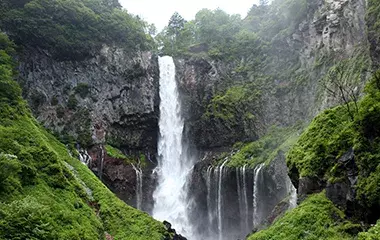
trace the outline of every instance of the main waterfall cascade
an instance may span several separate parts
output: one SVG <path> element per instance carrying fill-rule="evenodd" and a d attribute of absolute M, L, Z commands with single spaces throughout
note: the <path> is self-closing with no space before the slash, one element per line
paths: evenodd
<path fill-rule="evenodd" d="M 158 184 L 156 189 L 153 194 L 154 203 L 153 216 L 160 220 L 168 220 L 178 232 L 190 239 L 192 236 L 192 229 L 188 219 L 187 206 L 187 200 L 186 181 L 193 165 L 191 159 L 186 153 L 186 147 L 183 143 L 183 134 L 184 122 L 181 114 L 181 110 L 177 85 L 175 78 L 175 66 L 172 57 L 167 56 L 159 58 L 160 74 L 160 116 L 159 123 L 160 135 L 158 143 L 158 165 L 156 169 Z"/>
<path fill-rule="evenodd" d="M 160 134 L 158 144 L 158 165 L 154 171 L 157 178 L 157 186 L 153 193 L 154 205 L 152 214 L 156 219 L 169 221 L 177 232 L 191 240 L 219 240 L 244 239 L 252 230 L 265 222 L 272 211 L 277 204 L 287 198 L 289 209 L 296 206 L 297 193 L 288 176 L 284 157 L 278 157 L 267 166 L 261 163 L 253 169 L 246 165 L 238 168 L 228 168 L 228 157 L 219 166 L 209 166 L 197 183 L 194 189 L 205 189 L 200 198 L 205 199 L 194 199 L 188 190 L 195 162 L 187 152 L 187 147 L 183 138 L 184 121 L 181 115 L 181 109 L 179 95 L 175 75 L 175 66 L 172 58 L 167 56 L 159 58 L 160 74 L 160 115 L 159 124 Z M 137 201 L 137 208 L 141 207 L 142 184 L 138 182 L 136 187 Z M 142 178 L 141 170 L 134 166 L 138 179 Z"/>

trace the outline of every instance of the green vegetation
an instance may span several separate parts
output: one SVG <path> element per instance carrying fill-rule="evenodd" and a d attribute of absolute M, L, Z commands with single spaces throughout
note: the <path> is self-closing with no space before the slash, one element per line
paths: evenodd
<path fill-rule="evenodd" d="M 340 171 L 342 163 L 337 160 L 352 147 L 355 153 L 355 162 L 358 167 L 358 182 L 356 186 L 357 197 L 361 204 L 370 209 L 380 206 L 380 121 L 380 74 L 378 71 L 366 87 L 366 95 L 362 100 L 358 102 L 358 110 L 352 119 L 346 107 L 342 106 L 327 110 L 315 118 L 308 128 L 302 135 L 297 143 L 289 152 L 287 156 L 288 165 L 291 171 L 297 170 L 300 177 L 316 177 L 322 180 L 329 181 L 335 181 L 345 178 L 347 173 Z"/>
<path fill-rule="evenodd" d="M 335 108 L 327 110 L 316 117 L 302 135 L 297 143 L 289 152 L 287 156 L 287 160 L 289 168 L 297 168 L 301 177 L 309 176 L 310 177 L 324 177 L 324 174 L 330 170 L 338 158 L 353 146 L 353 134 L 354 136 L 353 124 L 348 114 L 347 109 L 343 106 L 339 106 Z"/>
<path fill-rule="evenodd" d="M 113 147 L 109 145 L 106 145 L 105 147 L 106 151 L 109 156 L 114 158 L 121 159 L 128 161 L 128 162 L 131 161 L 128 157 L 123 154 L 120 150 Z"/>
<path fill-rule="evenodd" d="M 375 240 L 379 239 L 380 233 L 380 222 L 377 223 L 377 224 L 372 227 L 366 232 L 359 233 L 358 238 L 360 240 Z"/>
<path fill-rule="evenodd" d="M 243 143 L 239 142 L 234 145 L 231 153 L 224 153 L 220 155 L 217 164 L 221 164 L 227 158 L 230 160 L 226 163 L 228 167 L 239 167 L 244 165 L 248 165 L 249 167 L 253 168 L 257 165 L 264 162 L 268 163 L 274 159 L 277 155 L 279 151 L 286 152 L 295 144 L 299 136 L 300 132 L 303 128 L 302 125 L 298 125 L 291 128 L 272 127 L 268 130 L 267 134 L 255 141 L 247 143 Z"/>
<path fill-rule="evenodd" d="M 106 145 L 105 148 L 108 155 L 113 158 L 124 160 L 125 163 L 128 164 L 137 164 L 141 167 L 145 167 L 147 164 L 145 155 L 141 153 L 139 156 L 127 156 L 124 154 L 118 149 L 110 145 Z"/>
<path fill-rule="evenodd" d="M 354 237 L 348 233 L 355 231 L 361 227 L 345 220 L 344 213 L 334 206 L 332 202 L 327 199 L 324 193 L 320 193 L 309 197 L 301 204 L 296 208 L 286 213 L 283 217 L 279 219 L 271 226 L 267 229 L 258 232 L 248 237 L 248 240 L 272 240 L 270 239 L 295 240 L 301 239 L 310 240 L 316 240 L 320 239 L 333 240 L 354 239 Z"/>
<path fill-rule="evenodd" d="M 241 86 L 235 86 L 230 88 L 223 94 L 215 95 L 207 107 L 206 113 L 202 116 L 203 120 L 208 121 L 211 119 L 219 119 L 229 125 L 235 125 L 241 122 L 246 122 L 248 123 L 256 120 L 255 117 L 256 113 L 260 107 L 260 91 L 253 87 Z"/>
<path fill-rule="evenodd" d="M 71 96 L 70 94 L 67 105 L 70 110 L 76 110 L 78 104 L 78 100 L 76 98 L 74 94 L 72 94 Z"/>
<path fill-rule="evenodd" d="M 83 97 L 83 99 L 87 97 L 87 96 L 90 92 L 90 86 L 86 83 L 79 83 L 75 88 L 74 90 L 76 94 L 79 94 L 82 99 Z"/>
<path fill-rule="evenodd" d="M 12 53 L 11 49 L 13 45 L 4 35 L 0 34 L 0 170 L 0 239 L 105 239 L 105 232 L 109 233 L 116 239 L 163 239 L 167 234 L 162 224 L 154 220 L 148 215 L 128 206 L 120 200 L 104 186 L 88 168 L 69 155 L 66 147 L 45 130 L 31 117 L 31 113 L 22 99 L 20 87 L 12 78 L 16 74 L 13 70 L 15 65 L 8 53 Z"/>
<path fill-rule="evenodd" d="M 4 13 L 0 15 L 0 27 L 7 31 L 17 44 L 38 47 L 49 50 L 56 58 L 65 60 L 68 59 L 82 59 L 92 54 L 105 44 L 112 46 L 115 44 L 132 53 L 140 49 L 142 50 L 151 49 L 153 42 L 149 34 L 145 34 L 146 24 L 138 18 L 131 15 L 121 8 L 118 2 L 113 0 L 31 0 L 17 1 L 18 5 L 12 0 L 5 0 L 3 4 L 4 9 Z"/>

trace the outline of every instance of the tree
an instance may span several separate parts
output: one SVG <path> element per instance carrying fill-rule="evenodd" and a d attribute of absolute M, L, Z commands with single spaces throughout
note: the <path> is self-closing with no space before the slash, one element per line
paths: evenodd
<path fill-rule="evenodd" d="M 178 12 L 175 12 L 171 17 L 169 21 L 168 28 L 168 30 L 169 34 L 174 35 L 176 39 L 177 38 L 183 28 L 184 28 L 186 21 Z"/>
<path fill-rule="evenodd" d="M 359 93 L 358 88 L 353 78 L 360 76 L 351 76 L 346 73 L 345 69 L 348 64 L 347 60 L 341 62 L 330 69 L 327 76 L 327 80 L 324 81 L 323 84 L 324 87 L 330 95 L 337 99 L 346 106 L 349 115 L 352 120 L 354 120 L 354 116 L 359 110 L 358 105 Z M 351 102 L 353 102 L 355 106 L 351 106 Z"/>
<path fill-rule="evenodd" d="M 148 34 L 152 35 L 150 36 L 155 36 L 157 33 L 157 29 L 155 25 L 153 24 L 149 24 L 148 27 Z"/>

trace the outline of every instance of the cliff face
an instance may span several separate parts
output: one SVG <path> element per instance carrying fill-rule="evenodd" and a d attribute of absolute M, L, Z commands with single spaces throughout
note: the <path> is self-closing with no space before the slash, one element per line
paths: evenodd
<path fill-rule="evenodd" d="M 58 62 L 51 58 L 47 52 L 34 49 L 26 49 L 20 59 L 20 81 L 24 90 L 24 95 L 32 107 L 37 117 L 45 126 L 62 135 L 66 134 L 76 137 L 83 145 L 100 144 L 107 142 L 127 150 L 149 151 L 155 153 L 156 149 L 159 99 L 158 92 L 158 82 L 159 74 L 157 58 L 148 52 L 139 53 L 134 55 L 129 54 L 122 49 L 104 46 L 100 52 L 93 58 L 77 62 L 68 61 Z"/>
<path fill-rule="evenodd" d="M 185 112 L 186 125 L 189 130 L 189 136 L 198 147 L 204 149 L 229 146 L 238 141 L 251 141 L 265 133 L 268 127 L 273 125 L 290 126 L 300 121 L 307 122 L 323 109 L 342 103 L 341 95 L 332 96 L 326 88 L 335 90 L 333 85 L 324 86 L 325 79 L 328 72 L 339 63 L 344 63 L 344 68 L 347 73 L 347 79 L 353 79 L 355 87 L 355 94 L 360 95 L 367 79 L 371 63 L 368 48 L 365 17 L 366 6 L 363 0 L 332 0 L 328 1 L 308 1 L 306 8 L 307 14 L 289 37 L 273 40 L 268 51 L 269 58 L 264 73 L 271 77 L 263 83 L 253 81 L 260 92 L 260 98 L 256 99 L 256 104 L 262 107 L 252 112 L 255 118 L 252 122 L 241 116 L 236 117 L 236 122 L 231 124 L 216 118 L 205 120 L 206 108 L 214 102 L 219 92 L 224 92 L 231 86 L 238 84 L 244 84 L 247 80 L 236 72 L 236 64 L 212 60 L 205 58 L 196 58 L 176 59 L 177 78 L 180 85 Z M 255 94 L 253 89 L 248 89 L 251 95 Z M 251 110 L 256 106 L 249 105 Z M 234 108 L 242 107 L 237 104 Z"/>
<path fill-rule="evenodd" d="M 132 166 L 119 159 L 110 158 L 104 151 L 104 144 L 110 144 L 118 148 L 131 157 L 145 155 L 150 162 L 144 170 L 144 182 L 151 184 L 151 179 L 145 176 L 150 176 L 155 160 L 158 130 L 159 103 L 158 86 L 159 71 L 157 57 L 148 52 L 141 52 L 133 55 L 119 48 L 104 46 L 101 51 L 92 58 L 81 61 L 56 61 L 46 51 L 26 48 L 19 57 L 20 64 L 19 69 L 20 74 L 19 81 L 23 88 L 24 96 L 29 103 L 37 119 L 46 127 L 59 135 L 63 141 L 69 142 L 75 138 L 80 144 L 75 147 L 88 149 L 92 160 L 88 165 L 103 181 L 110 188 L 122 199 L 135 206 L 136 188 L 136 174 Z M 147 204 L 151 204 L 151 191 L 149 187 L 144 193 Z"/>

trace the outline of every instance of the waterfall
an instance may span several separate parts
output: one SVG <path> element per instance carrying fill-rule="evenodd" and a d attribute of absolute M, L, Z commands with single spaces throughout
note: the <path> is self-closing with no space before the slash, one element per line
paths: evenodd
<path fill-rule="evenodd" d="M 192 161 L 186 154 L 186 147 L 182 142 L 184 122 L 181 115 L 181 111 L 179 99 L 179 95 L 175 78 L 175 66 L 172 57 L 166 56 L 159 58 L 160 74 L 160 109 L 159 130 L 160 132 L 158 144 L 158 165 L 156 169 L 158 183 L 153 195 L 154 200 L 153 215 L 156 219 L 169 221 L 178 232 L 190 238 L 192 235 L 192 228 L 188 220 L 187 207 L 187 200 L 186 181 L 193 165 Z"/>
<path fill-rule="evenodd" d="M 297 205 L 297 190 L 293 184 L 292 183 L 289 177 L 288 179 L 288 185 L 289 201 L 289 209 L 292 209 L 296 207 Z"/>
<path fill-rule="evenodd" d="M 236 169 L 237 188 L 238 196 L 239 211 L 240 221 L 240 225 L 241 233 L 248 234 L 250 230 L 248 215 L 248 210 L 249 212 L 248 205 L 247 185 L 246 176 L 246 165 L 243 166 Z"/>
<path fill-rule="evenodd" d="M 248 193 L 247 195 L 248 187 L 246 173 L 246 165 L 244 165 L 243 170 L 243 182 L 244 190 L 243 194 L 244 198 L 244 202 L 245 220 L 245 230 L 247 234 L 250 232 L 249 218 L 248 211 L 249 213 L 248 200 Z"/>
<path fill-rule="evenodd" d="M 91 167 L 92 159 L 91 157 L 86 150 L 79 150 L 79 158 L 82 163 L 89 167 Z"/>
<path fill-rule="evenodd" d="M 218 212 L 217 210 L 218 218 L 218 238 L 219 240 L 223 240 L 223 226 L 222 219 L 223 221 L 222 214 L 222 208 L 223 194 L 222 189 L 223 171 L 224 167 L 228 160 L 225 160 L 222 165 L 218 168 L 218 193 L 217 200 Z"/>
<path fill-rule="evenodd" d="M 257 166 L 254 171 L 254 180 L 253 187 L 254 185 L 253 194 L 253 227 L 257 227 L 258 226 L 260 222 L 260 218 L 258 214 L 259 212 L 258 206 L 259 200 L 259 177 L 262 167 L 263 169 L 264 164 L 261 164 Z"/>
<path fill-rule="evenodd" d="M 243 190 L 241 180 L 242 182 L 242 168 L 237 168 L 236 171 L 237 188 L 238 198 L 239 211 L 240 221 L 240 227 L 241 231 L 244 231 L 244 224 L 245 220 L 243 216 L 245 214 L 244 209 Z"/>
<path fill-rule="evenodd" d="M 135 171 L 136 175 L 136 208 L 140 210 L 142 210 L 142 200 L 143 188 L 142 176 L 143 176 L 141 168 L 137 166 L 137 168 L 133 163 L 132 166 Z"/>
<path fill-rule="evenodd" d="M 207 202 L 208 216 L 208 220 L 210 233 L 211 235 L 211 228 L 213 221 L 212 203 L 212 194 L 211 196 L 212 185 L 211 185 L 213 169 L 212 166 L 209 166 L 207 170 L 206 178 L 207 196 Z"/>

